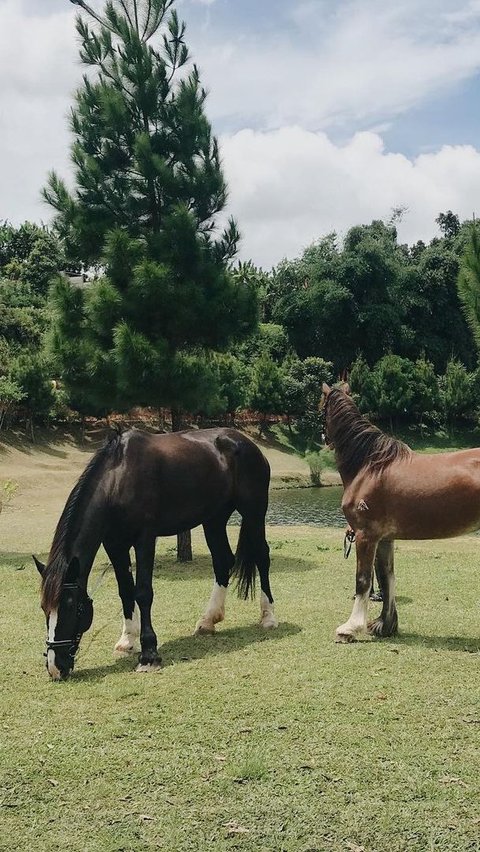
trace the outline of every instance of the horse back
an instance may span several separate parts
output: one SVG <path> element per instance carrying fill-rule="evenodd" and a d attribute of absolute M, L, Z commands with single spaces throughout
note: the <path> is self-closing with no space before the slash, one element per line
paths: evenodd
<path fill-rule="evenodd" d="M 113 511 L 125 524 L 136 528 L 145 523 L 151 524 L 159 535 L 169 535 L 181 530 L 193 528 L 231 506 L 237 508 L 241 493 L 252 492 L 267 494 L 269 478 L 268 464 L 262 453 L 252 441 L 235 429 L 206 429 L 164 434 L 154 434 L 131 430 L 122 436 L 123 453 L 120 463 L 111 471 L 108 498 Z"/>

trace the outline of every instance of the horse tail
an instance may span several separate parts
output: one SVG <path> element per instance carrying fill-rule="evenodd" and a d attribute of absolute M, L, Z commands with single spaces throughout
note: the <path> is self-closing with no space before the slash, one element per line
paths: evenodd
<path fill-rule="evenodd" d="M 252 541 L 250 532 L 246 520 L 242 519 L 232 575 L 237 578 L 237 586 L 238 596 L 246 600 L 249 596 L 253 598 L 255 594 L 256 564 L 254 543 Z"/>

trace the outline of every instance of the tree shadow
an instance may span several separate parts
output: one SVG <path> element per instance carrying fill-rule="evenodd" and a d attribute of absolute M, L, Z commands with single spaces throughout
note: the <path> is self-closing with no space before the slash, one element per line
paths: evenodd
<path fill-rule="evenodd" d="M 193 563 L 178 563 L 174 557 L 161 555 L 156 557 L 153 576 L 157 579 L 165 579 L 173 582 L 207 577 L 214 578 L 211 558 L 207 555 L 195 556 Z M 297 558 L 280 554 L 277 549 L 272 550 L 271 576 L 274 580 L 276 574 L 285 573 L 301 573 L 315 569 L 318 565 L 313 559 Z M 235 581 L 232 579 L 233 586 Z"/>
<path fill-rule="evenodd" d="M 73 425 L 69 427 L 60 425 L 47 428 L 36 428 L 33 441 L 22 429 L 16 428 L 0 434 L 0 454 L 5 454 L 10 447 L 26 455 L 43 454 L 59 458 L 67 458 L 68 452 L 63 448 L 66 444 L 79 451 L 90 454 L 100 447 L 104 443 L 106 436 L 110 433 L 108 428 L 99 428 L 89 435 L 84 435 L 80 427 Z"/>
<path fill-rule="evenodd" d="M 198 637 L 188 636 L 182 636 L 166 642 L 160 646 L 159 651 L 162 658 L 162 668 L 180 663 L 218 656 L 241 650 L 255 643 L 264 643 L 275 642 L 300 633 L 302 629 L 299 625 L 283 622 L 275 630 L 265 631 L 260 625 L 253 625 L 242 628 L 230 628 L 218 630 L 215 635 Z M 72 676 L 76 681 L 91 682 L 98 681 L 110 674 L 122 674 L 134 670 L 137 663 L 135 654 L 131 657 L 114 660 L 105 665 L 87 668 L 79 668 Z"/>

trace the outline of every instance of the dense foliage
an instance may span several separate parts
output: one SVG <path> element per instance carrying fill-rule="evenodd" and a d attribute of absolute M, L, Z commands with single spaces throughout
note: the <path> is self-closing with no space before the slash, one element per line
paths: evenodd
<path fill-rule="evenodd" d="M 8 426 L 12 418 L 20 414 L 29 421 L 43 421 L 58 414 L 61 407 L 61 400 L 55 389 L 53 379 L 55 369 L 44 352 L 43 341 L 49 318 L 46 295 L 51 278 L 64 268 L 65 262 L 60 242 L 51 231 L 27 222 L 17 228 L 4 222 L 0 227 L 0 428 Z"/>
<path fill-rule="evenodd" d="M 185 42 L 185 27 L 173 7 L 175 0 L 112 0 L 101 10 L 82 0 L 72 0 L 84 14 L 77 18 L 81 62 L 88 68 L 71 113 L 74 184 L 71 190 L 52 172 L 43 195 L 56 212 L 53 231 L 33 224 L 0 225 L 0 427 L 19 414 L 32 421 L 56 416 L 67 408 L 82 415 L 111 413 L 139 405 L 171 410 L 173 428 L 179 427 L 181 412 L 206 419 L 223 418 L 232 423 L 238 410 L 247 410 L 265 427 L 270 416 L 283 416 L 290 428 L 294 419 L 311 438 L 321 431 L 318 409 L 321 384 L 347 373 L 362 410 L 383 421 L 439 425 L 477 419 L 477 360 L 480 347 L 480 238 L 476 223 L 462 222 L 449 210 L 436 218 L 440 234 L 428 244 L 402 245 L 397 241 L 396 212 L 390 221 L 352 227 L 341 242 L 334 233 L 309 246 L 298 259 L 284 260 L 268 273 L 249 262 L 233 265 L 238 237 L 235 222 L 222 219 L 227 196 L 218 146 L 205 112 L 206 94 Z M 98 272 L 91 283 L 67 275 L 82 265 Z"/>

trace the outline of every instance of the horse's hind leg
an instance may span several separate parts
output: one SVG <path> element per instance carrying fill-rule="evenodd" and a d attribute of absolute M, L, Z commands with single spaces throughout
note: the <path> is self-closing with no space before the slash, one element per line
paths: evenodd
<path fill-rule="evenodd" d="M 357 532 L 356 539 L 356 555 L 357 559 L 356 578 L 356 591 L 354 603 L 351 615 L 347 622 L 337 628 L 335 637 L 337 642 L 350 642 L 355 641 L 356 637 L 367 629 L 367 613 L 377 541 L 369 538 L 362 532 Z"/>
<path fill-rule="evenodd" d="M 270 586 L 269 574 L 270 566 L 270 551 L 269 546 L 266 540 L 264 520 L 255 532 L 253 540 L 256 541 L 255 550 L 255 556 L 259 573 L 261 589 L 260 602 L 260 618 L 259 623 L 265 629 L 275 628 L 279 625 L 274 613 L 274 601 Z"/>
<path fill-rule="evenodd" d="M 215 624 L 224 620 L 225 614 L 225 600 L 230 576 L 235 559 L 228 540 L 226 525 L 228 518 L 223 518 L 203 525 L 206 541 L 211 553 L 215 577 L 213 589 L 205 611 L 197 623 L 195 628 L 194 635 L 215 633 Z"/>
<path fill-rule="evenodd" d="M 243 514 L 236 556 L 236 573 L 239 580 L 239 591 L 246 598 L 254 587 L 255 571 L 259 571 L 261 589 L 260 602 L 260 624 L 266 629 L 274 628 L 279 625 L 274 613 L 274 602 L 269 580 L 270 558 L 269 546 L 266 540 L 264 516 L 259 519 Z"/>
<path fill-rule="evenodd" d="M 128 654 L 134 651 L 138 643 L 140 631 L 138 615 L 135 603 L 135 588 L 128 545 L 122 544 L 112 540 L 104 540 L 103 546 L 114 568 L 123 610 L 123 628 L 122 633 L 114 648 L 114 653 L 118 655 Z"/>
<path fill-rule="evenodd" d="M 368 631 L 373 635 L 385 637 L 393 635 L 397 632 L 398 624 L 398 618 L 395 600 L 394 552 L 394 542 L 391 540 L 383 540 L 378 543 L 375 561 L 375 569 L 380 588 L 383 595 L 383 605 L 381 613 L 379 617 L 368 624 Z"/>

